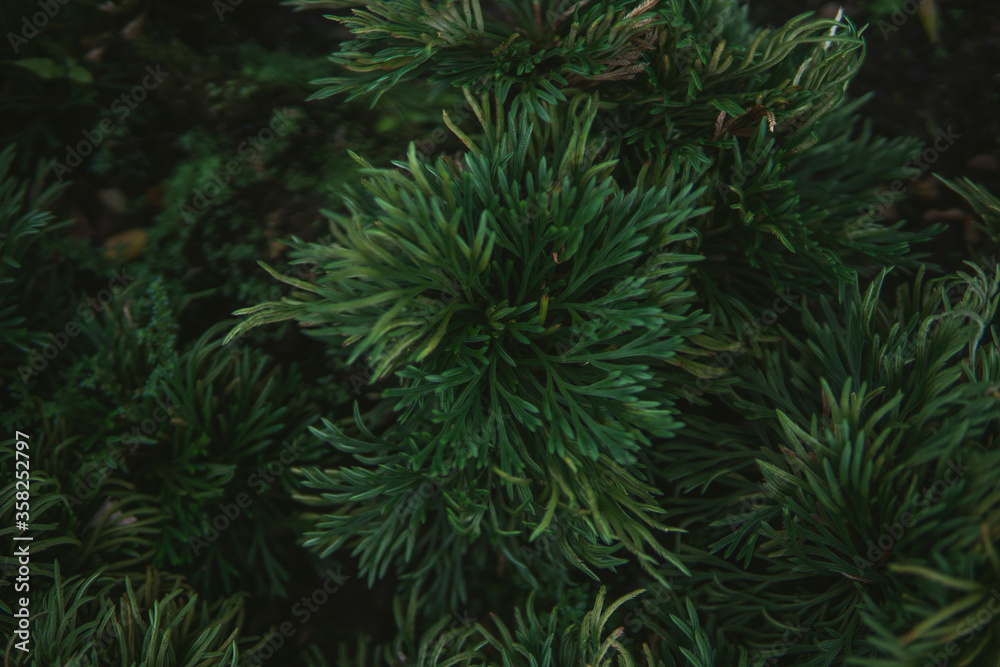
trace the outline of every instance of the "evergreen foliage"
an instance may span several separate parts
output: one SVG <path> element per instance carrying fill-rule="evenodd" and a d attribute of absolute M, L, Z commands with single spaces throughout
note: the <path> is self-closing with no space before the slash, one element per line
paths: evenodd
<path fill-rule="evenodd" d="M 559 115 L 551 135 L 533 135 L 524 115 L 498 124 L 482 149 L 473 146 L 460 168 L 441 158 L 433 168 L 419 163 L 411 146 L 408 178 L 388 170 L 371 170 L 367 186 L 377 197 L 376 210 L 369 214 L 357 197 L 348 201 L 354 216 L 332 216 L 334 245 L 300 245 L 297 260 L 315 263 L 316 286 L 286 277 L 285 282 L 318 295 L 246 309 L 254 317 L 232 331 L 230 337 L 255 324 L 296 317 L 315 335 L 354 344 L 349 361 L 366 354 L 376 381 L 394 371 L 402 386 L 387 391 L 388 409 L 400 413 L 399 427 L 374 439 L 347 438 L 329 421 L 321 437 L 381 468 L 310 474 L 309 486 L 337 492 L 331 501 L 372 500 L 362 512 L 347 504 L 308 541 L 329 554 L 358 530 L 363 534 L 361 572 L 383 572 L 407 539 L 404 560 L 410 560 L 424 511 L 406 512 L 407 499 L 426 479 L 444 487 L 433 503 L 442 522 L 430 534 L 501 538 L 542 534 L 553 520 L 568 527 L 560 544 L 569 562 L 607 567 L 619 562 L 604 545 L 623 545 L 649 563 L 646 547 L 669 559 L 649 529 L 667 530 L 656 518 L 651 488 L 625 468 L 652 436 L 670 437 L 677 428 L 674 404 L 687 376 L 676 357 L 706 318 L 690 308 L 683 268 L 698 258 L 673 250 L 687 236 L 677 229 L 698 212 L 690 186 L 674 191 L 657 186 L 621 192 L 608 177 L 609 163 L 586 154 L 593 108 L 583 99 L 580 114 Z M 433 567 L 442 586 L 462 547 L 441 554 L 435 540 L 424 546 L 420 571 Z M 473 108 L 487 129 L 494 125 L 484 100 Z M 503 553 L 519 565 L 515 541 Z"/>
<path fill-rule="evenodd" d="M 394 647 L 378 647 L 370 657 L 366 638 L 360 638 L 354 652 L 345 644 L 340 647 L 337 664 L 347 667 L 364 667 L 380 665 L 413 664 L 421 667 L 442 666 L 466 666 L 488 663 L 525 667 L 532 665 L 589 665 L 604 667 L 638 665 L 630 650 L 617 641 L 623 632 L 621 628 L 609 632 L 605 627 L 617 609 L 643 591 L 635 591 L 605 606 L 606 589 L 601 587 L 592 608 L 584 613 L 579 621 L 567 620 L 567 608 L 557 608 L 539 618 L 533 605 L 534 594 L 529 594 L 526 610 L 515 610 L 516 622 L 513 632 L 500 618 L 493 617 L 492 628 L 480 623 L 460 625 L 446 617 L 431 626 L 415 642 L 418 597 L 414 588 L 404 614 L 400 598 L 395 599 L 394 608 L 400 636 Z M 645 645 L 642 652 L 651 665 L 659 665 Z"/>
<path fill-rule="evenodd" d="M 780 641 L 787 627 L 798 633 L 787 654 L 796 664 L 826 664 L 837 655 L 866 659 L 855 664 L 912 664 L 977 624 L 968 624 L 998 584 L 995 537 L 1000 529 L 992 506 L 1000 474 L 996 452 L 1000 407 L 996 318 L 1000 294 L 1000 268 L 972 266 L 972 271 L 928 281 L 921 271 L 912 285 L 899 286 L 894 307 L 881 298 L 886 270 L 862 292 L 857 285 L 841 294 L 839 307 L 825 299 L 803 315 L 804 336 L 786 332 L 783 345 L 738 370 L 741 379 L 725 406 L 750 426 L 720 440 L 715 423 L 703 420 L 655 452 L 661 469 L 683 494 L 694 494 L 681 525 L 712 526 L 688 542 L 693 580 L 681 588 L 711 606 L 728 643 L 765 647 Z M 999 646 L 995 626 L 970 636 L 960 655 L 994 654 Z"/>
<path fill-rule="evenodd" d="M 13 665 L 39 664 L 96 667 L 103 665 L 155 665 L 164 667 L 199 664 L 236 667 L 239 655 L 236 638 L 244 615 L 242 600 L 238 596 L 211 604 L 201 601 L 182 578 L 165 576 L 154 570 L 118 581 L 96 573 L 85 579 L 79 576 L 64 578 L 57 569 L 52 587 L 38 603 L 40 624 L 35 631 L 38 650 L 29 664 L 18 651 L 12 651 Z"/>
<path fill-rule="evenodd" d="M 375 381 L 395 375 L 371 421 L 391 410 L 402 415 L 376 437 L 356 409 L 357 438 L 328 421 L 316 433 L 364 465 L 327 471 L 306 471 L 307 482 L 335 506 L 306 540 L 325 556 L 351 543 L 370 582 L 394 568 L 419 582 L 429 575 L 436 602 L 451 585 L 450 605 L 466 600 L 455 533 L 478 538 L 487 509 L 494 524 L 490 544 L 501 544 L 513 528 L 537 538 L 558 523 L 561 552 L 579 563 L 574 521 L 587 517 L 592 548 L 609 543 L 602 516 L 661 586 L 666 572 L 680 571 L 703 599 L 746 596 L 709 614 L 716 641 L 700 636 L 687 664 L 713 664 L 711 644 L 723 641 L 728 662 L 749 660 L 791 627 L 811 626 L 800 647 L 821 647 L 823 664 L 834 655 L 913 657 L 935 645 L 909 636 L 890 649 L 883 638 L 942 618 L 940 591 L 925 591 L 936 603 L 892 615 L 907 585 L 894 570 L 886 591 L 865 591 L 864 545 L 919 499 L 918 481 L 933 482 L 949 457 L 991 435 L 998 415 L 991 348 L 982 349 L 983 368 L 965 370 L 967 379 L 987 375 L 957 392 L 958 351 L 976 348 L 996 312 L 991 279 L 958 274 L 965 300 L 953 306 L 938 286 L 923 294 L 921 279 L 895 312 L 877 302 L 884 269 L 863 300 L 845 301 L 845 290 L 872 266 L 918 267 L 911 245 L 940 231 L 882 224 L 868 212 L 877 183 L 904 175 L 900 166 L 916 154 L 913 141 L 872 138 L 869 127 L 856 129 L 859 101 L 845 97 L 846 84 L 862 62 L 862 41 L 851 23 L 795 19 L 775 31 L 752 31 L 734 2 L 577 3 L 564 10 L 558 3 L 499 2 L 488 15 L 475 0 L 465 3 L 371 2 L 342 21 L 356 37 L 332 59 L 351 73 L 318 81 L 328 86 L 314 97 L 375 95 L 418 76 L 465 89 L 466 102 L 482 128 L 478 141 L 443 118 L 468 149 L 459 159 L 420 160 L 414 146 L 395 171 L 367 169 L 369 199 L 346 195 L 353 216 L 331 216 L 331 242 L 294 245 L 296 261 L 311 265 L 315 284 L 271 274 L 297 289 L 289 298 L 236 312 L 250 318 L 230 332 L 294 318 L 312 335 L 352 347 L 349 363 L 365 357 Z M 685 516 L 680 552 L 663 552 L 641 522 L 609 505 L 619 476 L 645 486 L 634 443 L 648 447 L 659 477 L 703 499 L 660 504 Z M 798 297 L 820 300 L 822 325 L 806 310 L 801 324 L 779 325 L 781 339 L 801 355 L 796 362 L 774 350 L 723 383 L 692 357 L 758 344 L 753 315 L 794 284 Z M 681 395 L 691 398 L 681 368 L 709 382 L 711 405 L 749 418 L 752 431 L 677 409 Z M 758 469 L 769 501 L 721 529 L 720 509 L 756 490 L 751 469 Z M 644 348 L 638 342 L 671 329 L 638 315 L 656 303 L 662 319 L 683 326 L 684 347 Z M 623 423 L 616 435 L 597 419 L 633 393 L 646 419 Z M 930 569 L 925 560 L 899 567 L 985 596 L 987 585 Z M 629 276 L 617 286 L 598 279 L 606 259 L 637 249 Z M 770 588 L 725 563 L 751 568 L 754 557 L 767 558 L 775 592 L 764 608 L 757 602 Z M 493 501 L 503 487 L 527 512 L 519 524 L 505 524 Z M 656 390 L 607 361 L 641 351 L 641 373 L 655 372 Z M 687 621 L 675 624 L 665 661 L 701 628 L 692 606 Z M 561 391 L 574 361 L 591 366 L 588 384 Z M 399 517 L 422 480 L 443 491 Z M 472 482 L 465 470 L 486 457 L 498 478 Z M 665 571 L 621 535 L 647 536 Z M 916 542 L 913 553 L 958 559 L 941 544 Z M 619 226 L 609 206 L 621 198 L 635 217 Z M 633 297 L 636 313 L 608 309 L 609 296 Z M 645 400 L 670 395 L 669 417 Z M 824 603 L 803 615 L 803 598 L 811 593 Z M 839 292 L 846 329 L 828 300 Z M 566 485 L 582 480 L 593 489 L 584 496 Z M 547 501 L 527 492 L 538 484 L 550 490 Z M 522 469 L 509 464 L 546 449 Z M 500 547 L 503 559 L 518 563 L 516 551 Z M 553 364 L 546 343 L 564 348 Z M 558 474 L 572 451 L 572 475 Z M 589 566 L 620 565 L 584 556 Z M 679 251 L 662 258 L 667 241 Z"/>
<path fill-rule="evenodd" d="M 775 30 L 754 29 L 735 0 L 630 2 L 542 3 L 507 0 L 496 2 L 490 15 L 479 4 L 478 3 L 369 2 L 342 21 L 355 35 L 331 58 L 350 73 L 316 81 L 327 85 L 313 97 L 348 93 L 348 99 L 371 93 L 373 106 L 389 87 L 424 76 L 443 85 L 514 90 L 507 112 L 523 108 L 544 123 L 553 123 L 547 108 L 565 105 L 579 92 L 598 95 L 602 101 L 595 122 L 617 163 L 614 176 L 622 187 L 636 183 L 645 168 L 652 182 L 703 185 L 701 204 L 712 208 L 689 226 L 698 236 L 691 248 L 709 259 L 694 271 L 698 291 L 722 325 L 747 319 L 769 294 L 792 284 L 809 295 L 873 263 L 915 267 L 922 255 L 907 251 L 912 244 L 928 239 L 936 229 L 919 230 L 869 223 L 876 184 L 904 176 L 904 164 L 918 152 L 914 140 L 874 138 L 867 126 L 857 132 L 859 100 L 849 102 L 845 87 L 863 61 L 863 40 L 850 21 L 809 20 L 806 13 Z"/>
<path fill-rule="evenodd" d="M 987 251 L 974 252 L 962 269 L 946 275 L 921 251 L 944 227 L 881 218 L 879 187 L 905 176 L 922 147 L 917 139 L 876 137 L 847 88 L 864 60 L 863 27 L 803 14 L 776 28 L 756 28 L 737 0 L 285 0 L 295 10 L 329 9 L 350 35 L 326 65 L 318 59 L 222 38 L 206 57 L 184 34 L 189 6 L 138 39 L 147 14 L 129 0 L 67 33 L 76 41 L 128 15 L 134 54 L 198 71 L 115 131 L 81 176 L 87 187 L 129 170 L 142 185 L 118 210 L 145 242 L 129 263 L 62 233 L 66 184 L 47 185 L 36 152 L 44 122 L 32 124 L 28 149 L 0 151 L 0 424 L 0 537 L 14 537 L 24 492 L 13 482 L 25 449 L 10 433 L 30 433 L 32 655 L 15 649 L 17 555 L 0 553 L 0 647 L 10 665 L 195 665 L 647 667 L 1000 664 L 1000 321 L 1000 267 Z M 80 66 L 57 41 L 39 40 L 40 57 L 13 65 L 48 93 L 59 61 L 72 82 L 63 102 L 112 87 L 124 63 Z M 263 127 L 279 107 L 291 121 L 191 216 L 191 204 L 230 162 L 248 127 Z M 976 213 L 975 228 L 1000 248 L 1000 200 L 979 183 L 937 177 Z M 169 135 L 152 156 L 134 147 L 169 115 L 206 119 Z M 368 101 L 378 113 L 361 124 L 351 101 Z M 33 180 L 16 171 L 18 161 L 40 165 Z M 303 77 L 321 86 L 304 106 Z M 323 229 L 303 221 L 317 208 Z M 200 27 L 211 44 L 222 28 Z"/>
<path fill-rule="evenodd" d="M 24 307 L 22 295 L 33 294 L 44 287 L 43 259 L 37 243 L 38 235 L 49 234 L 66 226 L 68 222 L 55 222 L 55 215 L 45 210 L 66 186 L 57 184 L 44 185 L 44 174 L 48 165 L 39 164 L 33 181 L 21 180 L 11 173 L 11 167 L 16 155 L 16 145 L 10 145 L 0 153 L 0 273 L 0 350 L 0 368 L 11 381 L 18 381 L 18 376 L 10 372 L 25 353 L 45 340 L 43 333 L 28 327 L 33 322 L 36 326 L 40 319 L 38 310 L 30 311 Z"/>

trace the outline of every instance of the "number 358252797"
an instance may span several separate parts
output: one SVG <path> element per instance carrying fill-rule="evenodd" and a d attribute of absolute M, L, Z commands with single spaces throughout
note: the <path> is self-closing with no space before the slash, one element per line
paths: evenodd
<path fill-rule="evenodd" d="M 15 521 L 29 521 L 29 516 L 30 458 L 27 452 L 29 448 L 27 441 L 29 436 L 18 431 L 16 434 L 18 438 L 16 445 L 16 461 L 15 465 L 16 473 L 16 512 Z"/>

